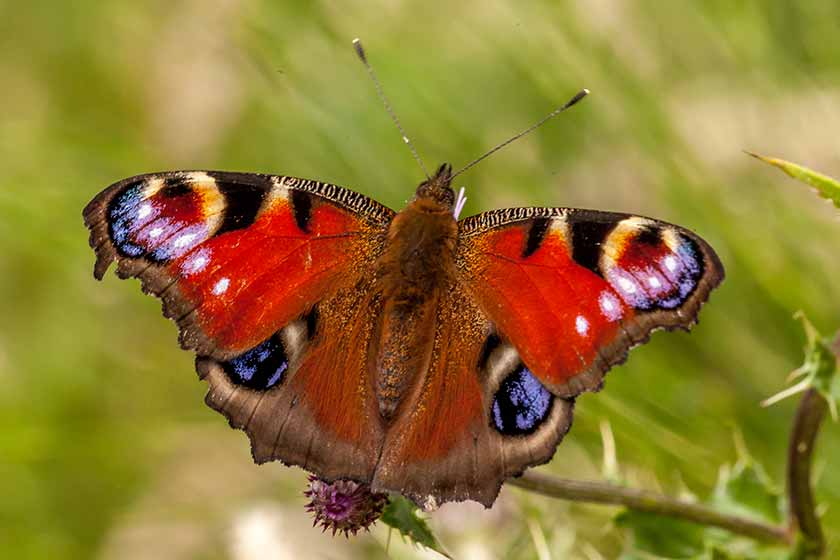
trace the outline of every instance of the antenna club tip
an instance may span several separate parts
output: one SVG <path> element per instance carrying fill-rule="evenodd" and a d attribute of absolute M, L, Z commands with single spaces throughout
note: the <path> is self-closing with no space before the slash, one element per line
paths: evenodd
<path fill-rule="evenodd" d="M 592 92 L 587 88 L 583 88 L 582 91 L 583 94 L 586 95 L 590 94 Z"/>
<path fill-rule="evenodd" d="M 357 37 L 352 40 L 353 46 L 358 56 L 363 62 L 367 62 L 367 60 L 365 52 L 360 39 Z"/>
<path fill-rule="evenodd" d="M 567 109 L 574 105 L 580 101 L 584 98 L 590 93 L 588 89 L 584 88 L 574 95 L 561 109 Z"/>

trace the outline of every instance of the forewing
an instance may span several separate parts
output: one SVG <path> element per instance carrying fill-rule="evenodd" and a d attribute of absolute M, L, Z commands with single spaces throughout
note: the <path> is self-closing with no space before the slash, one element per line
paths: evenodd
<path fill-rule="evenodd" d="M 260 462 L 276 458 L 290 464 L 299 464 L 325 476 L 371 477 L 382 429 L 369 409 L 367 350 L 371 322 L 363 315 L 379 305 L 372 291 L 371 266 L 381 252 L 393 211 L 359 194 L 333 185 L 287 177 L 250 174 L 199 171 L 152 174 L 126 179 L 104 190 L 85 209 L 84 216 L 97 257 L 95 276 L 100 279 L 114 260 L 120 277 L 139 277 L 144 291 L 162 298 L 164 314 L 178 322 L 182 346 L 196 351 L 198 373 L 210 383 L 207 402 L 250 435 L 255 460 Z"/>
<path fill-rule="evenodd" d="M 632 215 L 572 209 L 524 208 L 493 211 L 468 218 L 460 222 L 460 237 L 457 258 L 460 279 L 503 338 L 511 342 L 534 375 L 555 395 L 569 397 L 601 387 L 603 375 L 611 366 L 624 360 L 629 348 L 646 340 L 655 328 L 689 328 L 695 321 L 700 307 L 723 278 L 724 270 L 716 254 L 702 238 L 681 227 Z"/>
<path fill-rule="evenodd" d="M 111 262 L 116 261 L 119 277 L 140 277 L 144 290 L 163 299 L 164 314 L 178 322 L 182 346 L 224 360 L 260 344 L 282 326 L 297 318 L 339 283 L 350 280 L 370 266 L 381 248 L 392 211 L 361 195 L 332 185 L 294 178 L 240 173 L 204 172 L 173 172 L 138 176 L 120 182 L 103 191 L 85 209 L 84 216 L 97 257 L 95 276 L 101 279 Z"/>

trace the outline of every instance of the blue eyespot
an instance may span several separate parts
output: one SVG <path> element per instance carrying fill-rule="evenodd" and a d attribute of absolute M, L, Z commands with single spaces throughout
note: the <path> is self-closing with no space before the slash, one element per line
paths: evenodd
<path fill-rule="evenodd" d="M 111 239 L 119 252 L 125 256 L 134 257 L 141 257 L 145 251 L 141 246 L 133 242 L 130 237 L 133 227 L 133 220 L 132 216 L 142 199 L 141 185 L 139 183 L 127 188 L 111 202 L 108 213 Z"/>
<path fill-rule="evenodd" d="M 524 435 L 534 432 L 548 416 L 553 400 L 553 396 L 526 367 L 522 366 L 504 380 L 495 395 L 492 407 L 492 420 L 495 428 L 504 435 Z"/>
<path fill-rule="evenodd" d="M 253 348 L 226 362 L 222 362 L 221 365 L 231 382 L 237 385 L 241 385 L 256 390 L 267 390 L 281 381 L 284 373 L 288 368 L 288 360 L 283 347 L 276 334 L 275 335 Z"/>
<path fill-rule="evenodd" d="M 694 241 L 688 237 L 681 235 L 676 251 L 668 250 L 655 261 L 643 262 L 625 266 L 615 266 L 607 271 L 606 278 L 625 303 L 636 310 L 667 309 L 674 309 L 684 304 L 696 288 L 703 274 L 702 257 Z"/>

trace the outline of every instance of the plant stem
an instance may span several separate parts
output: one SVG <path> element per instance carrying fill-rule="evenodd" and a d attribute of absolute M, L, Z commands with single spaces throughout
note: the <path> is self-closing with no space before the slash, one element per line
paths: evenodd
<path fill-rule="evenodd" d="M 781 527 L 741 516 L 725 514 L 700 504 L 677 499 L 647 491 L 599 482 L 564 479 L 536 472 L 527 472 L 520 477 L 507 481 L 512 485 L 550 497 L 574 501 L 618 505 L 639 511 L 677 518 L 704 525 L 713 526 L 759 540 L 789 545 L 793 544 L 797 531 L 804 537 L 799 543 L 800 551 L 807 558 L 819 558 L 825 554 L 825 539 L 816 510 L 811 481 L 811 471 L 813 452 L 819 429 L 829 405 L 817 389 L 811 388 L 805 391 L 797 409 L 789 442 L 787 461 L 787 495 L 790 509 L 788 527 Z M 838 333 L 832 349 L 840 360 L 840 333 Z"/>
<path fill-rule="evenodd" d="M 678 518 L 700 524 L 719 527 L 735 533 L 759 540 L 784 544 L 791 544 L 791 536 L 785 528 L 738 516 L 724 514 L 700 504 L 677 499 L 651 492 L 606 483 L 565 479 L 536 472 L 527 472 L 522 477 L 511 479 L 507 483 L 547 496 L 575 501 L 620 505 L 635 510 Z"/>
<path fill-rule="evenodd" d="M 814 447 L 819 428 L 827 409 L 827 403 L 817 390 L 812 388 L 805 393 L 798 406 L 789 442 L 787 472 L 787 490 L 790 509 L 790 534 L 795 534 L 797 527 L 805 538 L 804 547 L 810 557 L 821 557 L 825 550 L 825 542 L 821 526 L 816 513 L 810 475 Z"/>

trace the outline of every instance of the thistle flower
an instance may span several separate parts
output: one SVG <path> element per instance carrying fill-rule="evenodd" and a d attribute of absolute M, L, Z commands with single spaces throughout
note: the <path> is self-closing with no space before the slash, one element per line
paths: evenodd
<path fill-rule="evenodd" d="M 351 532 L 354 536 L 361 529 L 367 531 L 380 516 L 387 502 L 387 495 L 378 493 L 372 493 L 369 486 L 349 480 L 339 480 L 329 483 L 311 474 L 308 479 L 309 487 L 303 494 L 311 500 L 305 507 L 307 511 L 314 514 L 313 526 L 322 525 L 322 532 L 331 529 L 333 535 L 341 531 L 348 539 Z"/>

